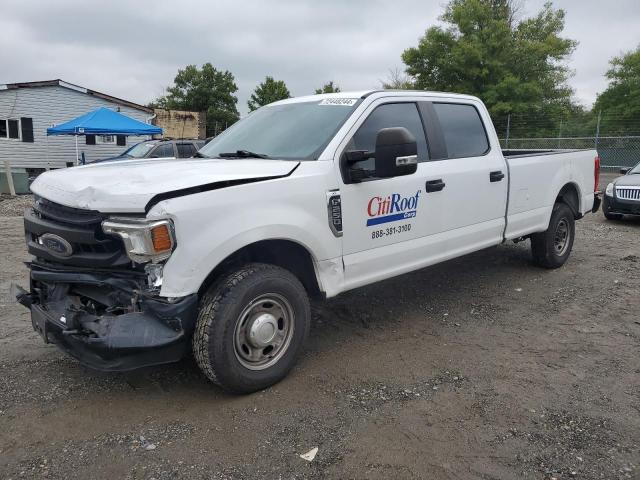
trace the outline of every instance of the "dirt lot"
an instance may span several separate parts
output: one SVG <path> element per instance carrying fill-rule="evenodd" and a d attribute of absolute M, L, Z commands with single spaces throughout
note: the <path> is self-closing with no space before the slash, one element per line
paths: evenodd
<path fill-rule="evenodd" d="M 528 243 L 506 245 L 345 294 L 324 304 L 315 304 L 311 336 L 298 366 L 286 380 L 262 393 L 241 397 L 228 396 L 208 383 L 192 361 L 128 374 L 102 374 L 83 368 L 33 333 L 27 311 L 9 300 L 9 284 L 14 280 L 26 285 L 25 250 L 20 217 L 0 217 L 0 478 L 101 479 L 299 478 L 566 479 L 640 478 L 640 218 L 608 223 L 599 212 L 580 222 L 574 252 L 566 267 L 552 272 L 531 266 Z M 317 457 L 309 463 L 298 456 L 317 446 Z"/>

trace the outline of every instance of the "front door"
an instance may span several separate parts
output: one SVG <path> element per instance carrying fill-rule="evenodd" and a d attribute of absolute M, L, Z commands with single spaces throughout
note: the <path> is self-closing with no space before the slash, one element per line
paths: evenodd
<path fill-rule="evenodd" d="M 375 150 L 376 135 L 380 129 L 394 127 L 405 127 L 416 137 L 419 166 L 416 173 L 392 178 L 368 178 L 358 183 L 343 184 L 341 188 L 343 224 L 343 255 L 345 270 L 345 287 L 351 288 L 374 281 L 396 271 L 403 264 L 407 263 L 406 257 L 413 241 L 440 230 L 444 205 L 441 194 L 425 192 L 425 181 L 428 156 L 427 142 L 419 110 L 415 102 L 397 102 L 393 103 L 376 102 L 371 105 L 343 150 Z M 370 173 L 374 172 L 374 159 L 369 159 L 354 165 Z"/>

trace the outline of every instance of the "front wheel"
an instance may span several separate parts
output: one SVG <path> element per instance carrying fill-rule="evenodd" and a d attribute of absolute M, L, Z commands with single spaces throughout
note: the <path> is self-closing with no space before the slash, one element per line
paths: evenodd
<path fill-rule="evenodd" d="M 208 378 L 226 390 L 235 393 L 248 393 L 269 387 L 284 378 L 291 369 L 308 334 L 310 322 L 310 308 L 307 294 L 299 280 L 290 272 L 280 267 L 264 264 L 250 264 L 234 272 L 213 286 L 202 299 L 193 342 L 194 355 L 199 366 Z"/>
<path fill-rule="evenodd" d="M 531 246 L 534 263 L 542 267 L 551 269 L 561 267 L 568 259 L 573 246 L 575 235 L 575 222 L 573 213 L 569 206 L 563 203 L 556 203 L 553 208 L 548 230 L 531 235 Z"/>

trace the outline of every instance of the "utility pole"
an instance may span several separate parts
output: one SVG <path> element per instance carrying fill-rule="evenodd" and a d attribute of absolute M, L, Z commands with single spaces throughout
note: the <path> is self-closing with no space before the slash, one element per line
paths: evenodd
<path fill-rule="evenodd" d="M 595 147 L 596 151 L 598 149 L 599 139 L 600 128 L 601 120 L 601 110 L 599 110 L 597 120 L 596 132 L 595 137 Z"/>
<path fill-rule="evenodd" d="M 505 149 L 508 149 L 509 144 L 510 128 L 510 121 L 511 115 L 510 113 L 508 114 L 507 123 L 506 132 Z"/>
<path fill-rule="evenodd" d="M 4 160 L 5 174 L 6 177 L 9 190 L 11 196 L 16 196 L 16 193 L 13 180 L 11 165 L 10 160 Z"/>
<path fill-rule="evenodd" d="M 562 127 L 563 123 L 561 118 L 559 126 L 558 137 L 557 148 L 560 148 L 560 139 L 562 135 Z"/>

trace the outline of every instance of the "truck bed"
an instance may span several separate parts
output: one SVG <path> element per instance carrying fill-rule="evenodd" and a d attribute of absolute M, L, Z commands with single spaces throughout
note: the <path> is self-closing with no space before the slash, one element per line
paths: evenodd
<path fill-rule="evenodd" d="M 543 231 L 547 228 L 556 196 L 565 187 L 574 189 L 578 204 L 576 213 L 580 216 L 592 209 L 594 198 L 594 160 L 597 155 L 595 150 L 548 149 L 544 150 L 514 150 L 503 150 L 509 174 L 509 196 L 507 204 L 505 239 L 512 239 Z"/>

